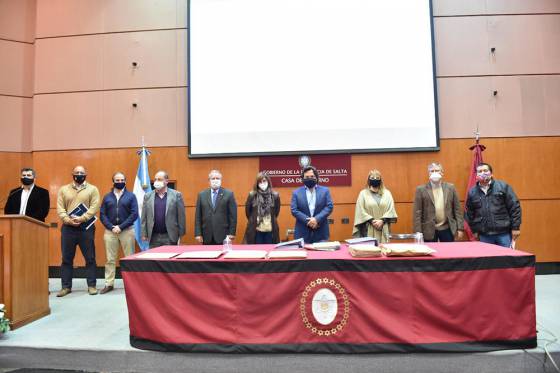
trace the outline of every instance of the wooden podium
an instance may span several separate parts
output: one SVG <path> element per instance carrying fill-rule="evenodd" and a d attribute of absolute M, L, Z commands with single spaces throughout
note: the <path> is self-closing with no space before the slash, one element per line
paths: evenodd
<path fill-rule="evenodd" d="M 7 316 L 11 321 L 10 326 L 14 329 L 50 314 L 48 280 L 49 235 L 48 230 L 49 226 L 42 222 L 23 215 L 0 215 L 0 303 L 5 303 Z"/>

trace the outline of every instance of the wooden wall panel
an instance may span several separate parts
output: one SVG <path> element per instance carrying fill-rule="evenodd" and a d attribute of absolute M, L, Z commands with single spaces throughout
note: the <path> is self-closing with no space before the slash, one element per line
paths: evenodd
<path fill-rule="evenodd" d="M 142 32 L 107 34 L 45 39 L 37 39 L 36 70 L 36 93 L 43 93 L 140 88 L 186 86 L 186 29 Z M 132 67 L 132 62 L 138 63 L 136 68 Z"/>
<path fill-rule="evenodd" d="M 79 92 L 81 93 L 42 95 L 35 96 L 33 100 L 33 111 L 34 115 L 33 128 L 33 150 L 52 149 L 84 149 L 97 147 L 103 143 L 103 134 L 101 125 L 103 113 L 103 92 Z"/>
<path fill-rule="evenodd" d="M 2 176 L 0 179 L 0 213 L 3 214 L 5 205 L 9 191 L 14 188 L 20 185 L 20 170 L 24 167 L 28 167 L 32 165 L 32 158 L 31 153 L 5 152 L 0 152 L 0 164 L 2 168 Z M 39 175 L 40 180 L 44 182 L 43 185 L 48 182 L 48 178 L 43 178 L 43 175 Z"/>
<path fill-rule="evenodd" d="M 165 29 L 186 27 L 186 0 L 98 0 L 94 1 L 74 0 L 37 0 L 37 38 L 71 35 L 161 29 Z"/>
<path fill-rule="evenodd" d="M 487 27 L 487 21 L 486 17 L 455 17 L 451 18 L 434 18 L 434 28 L 436 63 L 436 74 L 438 77 L 445 76 L 464 76 L 489 74 L 490 70 L 491 56 L 488 44 L 489 37 Z"/>
<path fill-rule="evenodd" d="M 37 38 L 69 35 L 99 33 L 103 28 L 103 1 L 86 1 L 82 0 L 78 1 L 68 0 L 37 0 L 37 17 L 36 34 Z"/>
<path fill-rule="evenodd" d="M 161 89 L 114 91 L 103 92 L 103 116 L 101 126 L 102 137 L 96 140 L 96 144 L 103 144 L 103 148 L 116 147 L 131 147 L 138 146 L 141 142 L 142 136 L 150 146 L 160 146 L 166 144 L 173 144 L 178 147 L 187 145 L 186 110 L 186 88 L 167 88 Z M 132 103 L 138 103 L 136 108 L 132 107 Z"/>
<path fill-rule="evenodd" d="M 468 1 L 460 0 L 432 0 L 433 14 L 435 17 L 442 16 L 469 15 L 476 14 L 485 14 L 487 0 L 472 0 Z"/>
<path fill-rule="evenodd" d="M 556 227 L 560 219 L 560 199 L 548 200 L 542 200 L 524 200 L 521 202 L 522 208 L 522 218 L 523 220 L 521 230 L 522 234 L 516 246 L 517 249 L 530 252 L 536 254 L 537 261 L 542 262 L 556 262 L 560 261 L 560 250 L 557 243 L 560 242 L 560 230 Z"/>
<path fill-rule="evenodd" d="M 487 10 L 487 14 L 510 14 L 555 13 L 560 12 L 560 3 L 556 0 L 533 0 L 529 1 L 523 0 L 485 0 Z"/>
<path fill-rule="evenodd" d="M 0 67 L 0 94 L 9 95 L 31 97 L 33 94 L 33 74 L 34 52 L 34 46 L 31 44 L 0 40 Z"/>
<path fill-rule="evenodd" d="M 10 40 L 32 43 L 34 43 L 35 33 L 36 0 L 20 0 L 16 1 L 6 0 L 0 0 L 0 38 Z"/>
<path fill-rule="evenodd" d="M 103 55 L 103 89 L 136 88 L 182 86 L 186 86 L 186 39 L 186 29 L 179 30 L 168 30 L 144 32 L 110 34 L 101 36 L 104 40 Z M 131 66 L 132 62 L 137 62 L 137 69 Z"/>
<path fill-rule="evenodd" d="M 0 131 L 1 135 L 0 140 L 0 151 L 17 152 L 22 152 L 31 151 L 32 108 L 32 99 L 28 98 L 4 96 L 0 95 Z"/>
<path fill-rule="evenodd" d="M 114 32 L 140 30 L 169 29 L 172 28 L 185 28 L 187 24 L 187 19 L 186 0 L 160 0 L 156 1 L 150 0 L 104 0 L 103 9 L 104 7 L 104 25 L 103 32 Z"/>
<path fill-rule="evenodd" d="M 446 76 L 493 75 L 518 74 L 541 74 L 558 73 L 560 66 L 560 44 L 558 40 L 560 33 L 560 13 L 549 15 L 527 15 L 511 16 L 434 18 L 434 25 L 435 29 L 437 76 Z M 496 48 L 495 53 L 490 52 L 491 47 Z"/>
<path fill-rule="evenodd" d="M 523 76 L 510 76 L 455 78 L 438 78 L 438 86 L 440 133 L 441 138 L 463 138 L 472 136 L 476 125 L 485 137 L 497 137 L 556 136 L 560 135 L 560 75 L 525 75 Z M 493 91 L 497 91 L 497 95 L 493 96 Z"/>
<path fill-rule="evenodd" d="M 433 10 L 434 16 L 478 15 L 507 14 L 531 14 L 554 13 L 560 12 L 560 3 L 556 0 L 533 0 L 529 1 L 525 0 L 439 0 L 433 0 Z"/>
<path fill-rule="evenodd" d="M 103 89 L 103 49 L 104 37 L 99 35 L 90 35 L 86 36 L 45 39 L 36 40 L 35 63 L 35 94 L 43 93 L 98 90 Z"/>
<path fill-rule="evenodd" d="M 560 73 L 560 27 L 560 14 L 552 14 L 550 15 L 536 15 L 502 16 L 488 17 L 488 37 L 489 47 L 495 47 L 497 51 L 492 55 L 490 70 L 492 74 L 502 75 L 507 74 L 533 74 Z"/>
<path fill-rule="evenodd" d="M 133 147 L 140 144 L 143 135 L 148 146 L 159 146 L 172 144 L 176 146 L 183 146 L 187 145 L 186 112 L 186 88 L 167 88 L 163 89 L 125 90 L 38 95 L 34 99 L 34 115 L 33 150 L 50 150 L 105 148 Z M 131 105 L 137 103 L 136 109 Z"/>
<path fill-rule="evenodd" d="M 560 217 L 560 166 L 556 160 L 560 158 L 560 137 L 533 137 L 535 138 L 483 139 L 482 143 L 488 147 L 484 154 L 484 159 L 493 165 L 496 178 L 505 180 L 511 185 L 521 200 L 524 212 L 523 235 L 519 243 L 520 248 L 536 253 L 539 261 L 560 261 L 560 252 L 554 247 L 557 241 L 555 223 Z M 463 202 L 471 159 L 469 148 L 473 141 L 469 139 L 442 140 L 440 152 L 370 154 L 352 155 L 352 186 L 330 188 L 336 207 L 332 216 L 335 224 L 331 226 L 332 238 L 342 240 L 351 236 L 355 201 L 359 192 L 364 186 L 368 171 L 373 168 L 381 170 L 387 186 L 393 193 L 399 218 L 392 232 L 406 233 L 412 230 L 412 203 L 416 186 L 427 181 L 427 165 L 433 161 L 440 161 L 444 166 L 446 180 L 455 184 Z M 187 216 L 187 233 L 182 241 L 186 243 L 194 243 L 194 209 L 198 192 L 208 187 L 207 176 L 210 169 L 217 168 L 224 174 L 223 186 L 234 191 L 238 206 L 238 243 L 242 238 L 246 222 L 243 208 L 248 192 L 252 187 L 258 168 L 258 158 L 188 159 L 186 147 L 160 148 L 154 147 L 148 163 L 151 176 L 159 169 L 165 169 L 184 196 Z M 88 180 L 99 188 L 101 194 L 107 193 L 111 186 L 111 175 L 117 170 L 123 171 L 128 177 L 128 183 L 131 187 L 139 162 L 134 148 L 89 150 L 33 152 L 33 163 L 40 176 L 40 184 L 49 188 L 51 195 L 51 212 L 46 222 L 58 222 L 55 209 L 56 194 L 60 186 L 71 181 L 71 169 L 78 164 L 82 164 L 88 168 Z M 293 227 L 294 223 L 289 206 L 293 188 L 278 188 L 282 202 L 280 221 L 281 237 L 285 236 L 286 229 Z M 60 261 L 60 238 L 58 229 L 51 229 L 50 240 L 50 255 L 51 265 L 58 265 Z M 98 263 L 103 263 L 105 257 L 102 239 L 103 228 L 99 223 L 96 238 Z M 19 169 L 14 169 L 10 177 L 17 181 Z M 348 218 L 351 224 L 342 224 L 342 218 Z"/>

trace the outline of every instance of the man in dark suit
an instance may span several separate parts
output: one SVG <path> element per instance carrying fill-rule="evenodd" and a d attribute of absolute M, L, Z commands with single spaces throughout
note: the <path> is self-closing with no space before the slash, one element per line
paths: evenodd
<path fill-rule="evenodd" d="M 234 195 L 232 191 L 221 187 L 222 179 L 222 174 L 217 170 L 212 170 L 209 174 L 209 180 L 210 188 L 201 191 L 198 195 L 195 214 L 195 240 L 206 245 L 213 245 L 222 244 L 227 235 L 231 240 L 235 239 L 237 220 L 237 207 Z"/>
<path fill-rule="evenodd" d="M 329 234 L 328 217 L 332 212 L 333 208 L 333 204 L 329 189 L 317 184 L 319 177 L 317 170 L 312 166 L 306 166 L 302 172 L 302 177 L 304 185 L 293 192 L 291 202 L 291 213 L 296 219 L 294 238 L 303 238 L 305 243 L 312 243 L 329 240 Z"/>
<path fill-rule="evenodd" d="M 460 240 L 463 235 L 463 213 L 458 195 L 454 185 L 442 181 L 443 173 L 443 168 L 441 164 L 437 163 L 431 163 L 428 167 L 428 171 L 429 183 L 418 186 L 416 190 L 413 208 L 413 231 L 423 233 L 424 240 L 430 242 L 453 242 L 456 234 Z"/>
<path fill-rule="evenodd" d="M 44 222 L 49 212 L 50 200 L 49 194 L 47 190 L 36 185 L 35 182 L 36 172 L 31 168 L 23 168 L 21 171 L 21 186 L 10 191 L 4 208 L 4 214 L 14 214 L 25 215 Z"/>

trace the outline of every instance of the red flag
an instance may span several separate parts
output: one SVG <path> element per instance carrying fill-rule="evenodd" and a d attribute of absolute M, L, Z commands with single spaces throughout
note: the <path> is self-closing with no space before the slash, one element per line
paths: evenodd
<path fill-rule="evenodd" d="M 477 166 L 483 163 L 482 152 L 486 149 L 485 145 L 479 144 L 479 138 L 477 133 L 475 144 L 469 148 L 473 154 L 470 172 L 468 183 L 466 191 L 465 202 L 465 212 L 466 210 L 466 203 L 469 191 L 476 183 L 476 170 Z M 464 222 L 464 229 L 466 233 L 469 240 L 474 242 L 475 238 L 471 230 L 466 220 Z"/>

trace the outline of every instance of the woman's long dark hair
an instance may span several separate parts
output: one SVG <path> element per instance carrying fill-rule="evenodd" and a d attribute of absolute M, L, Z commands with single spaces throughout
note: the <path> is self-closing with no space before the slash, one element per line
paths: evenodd
<path fill-rule="evenodd" d="M 257 224 L 266 216 L 272 214 L 272 210 L 274 206 L 274 202 L 271 179 L 269 175 L 263 172 L 258 172 L 253 188 L 253 207 L 257 207 Z M 264 179 L 268 182 L 268 188 L 264 191 L 260 190 L 258 186 Z"/>

